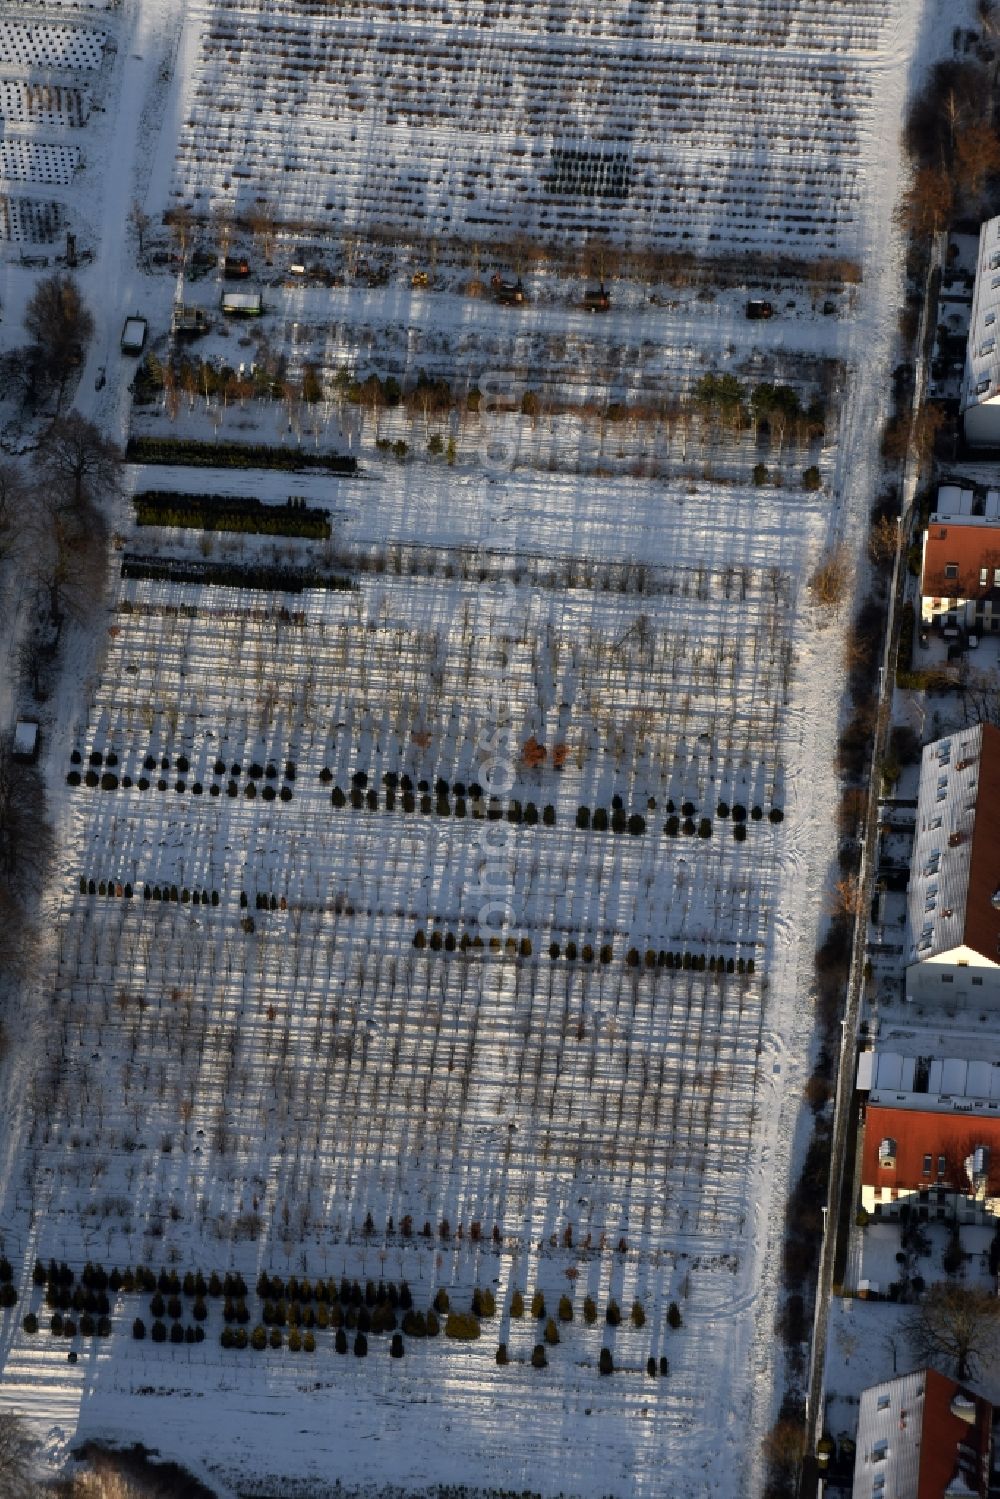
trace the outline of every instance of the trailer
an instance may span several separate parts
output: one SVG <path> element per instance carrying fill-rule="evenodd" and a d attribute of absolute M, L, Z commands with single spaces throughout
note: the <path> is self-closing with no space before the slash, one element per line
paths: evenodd
<path fill-rule="evenodd" d="M 228 292 L 223 294 L 221 302 L 221 308 L 224 315 L 249 317 L 262 315 L 263 309 L 262 298 L 260 292 Z"/>
<path fill-rule="evenodd" d="M 746 302 L 745 316 L 749 320 L 767 320 L 774 316 L 774 308 L 772 303 L 766 300 L 758 298 L 752 298 Z"/>
<path fill-rule="evenodd" d="M 12 748 L 12 756 L 15 761 L 26 763 L 34 763 L 38 758 L 40 738 L 40 727 L 36 720 L 19 718 L 15 725 Z"/>
<path fill-rule="evenodd" d="M 141 355 L 145 344 L 147 333 L 147 323 L 146 319 L 137 314 L 126 317 L 123 327 L 121 338 L 121 350 L 123 354 L 133 356 Z"/>

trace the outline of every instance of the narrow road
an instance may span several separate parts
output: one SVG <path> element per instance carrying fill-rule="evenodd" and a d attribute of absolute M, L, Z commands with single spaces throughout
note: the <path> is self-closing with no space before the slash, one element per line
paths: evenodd
<path fill-rule="evenodd" d="M 926 281 L 917 340 L 917 362 L 909 415 L 910 441 L 903 476 L 899 543 L 894 561 L 880 678 L 881 688 L 871 765 L 865 835 L 859 877 L 861 914 L 856 923 L 837 1081 L 828 1199 L 818 1281 L 807 1408 L 808 1455 L 812 1455 L 823 1432 L 826 1347 L 842 1192 L 854 1192 L 852 1163 L 845 1160 L 852 1106 L 869 912 L 877 863 L 878 811 L 879 790 L 876 768 L 884 756 L 894 700 L 894 669 L 899 630 L 899 616 L 905 582 L 905 560 L 921 463 L 913 450 L 914 427 L 926 388 L 931 322 L 936 300 L 932 291 L 934 272 L 942 262 L 944 239 L 939 236 L 934 243 Z"/>

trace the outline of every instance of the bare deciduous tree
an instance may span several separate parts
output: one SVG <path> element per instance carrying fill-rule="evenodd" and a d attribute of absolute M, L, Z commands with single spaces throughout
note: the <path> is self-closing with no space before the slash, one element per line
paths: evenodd
<path fill-rule="evenodd" d="M 93 318 L 83 302 L 78 285 L 73 277 L 64 273 L 57 273 L 40 281 L 25 310 L 24 323 L 30 342 L 30 356 L 42 374 L 47 375 L 58 388 L 60 401 L 71 370 L 80 364 L 93 333 Z"/>
<path fill-rule="evenodd" d="M 22 1419 L 13 1413 L 4 1412 L 0 1414 L 0 1499 L 31 1499 L 40 1492 L 32 1478 L 32 1459 L 36 1443 L 32 1440 Z"/>
<path fill-rule="evenodd" d="M 3 460 L 0 464 L 0 564 L 16 553 L 24 529 L 26 489 L 22 474 L 15 464 Z"/>
<path fill-rule="evenodd" d="M 152 222 L 150 216 L 145 212 L 139 199 L 134 199 L 129 214 L 129 222 L 137 236 L 139 253 L 140 257 L 144 254 L 144 240 Z"/>
<path fill-rule="evenodd" d="M 809 587 L 816 602 L 828 606 L 838 606 L 845 597 L 850 577 L 850 567 L 846 549 L 838 547 L 823 555 L 809 582 Z"/>
<path fill-rule="evenodd" d="M 54 422 L 35 455 L 34 466 L 40 477 L 51 489 L 56 508 L 72 508 L 78 511 L 116 491 L 120 479 L 122 456 L 117 446 L 105 437 L 95 425 L 75 412 Z"/>
<path fill-rule="evenodd" d="M 927 166 L 919 169 L 909 190 L 903 198 L 900 211 L 903 224 L 914 234 L 925 237 L 939 232 L 950 219 L 954 210 L 954 186 L 951 174 L 942 168 Z"/>
<path fill-rule="evenodd" d="M 987 177 L 1000 172 L 1000 140 L 987 122 L 977 122 L 960 131 L 955 138 L 955 175 L 960 190 L 965 197 L 978 197 L 982 191 Z"/>
<path fill-rule="evenodd" d="M 260 198 L 246 217 L 255 240 L 258 244 L 266 262 L 270 261 L 273 250 L 277 227 L 274 206 L 266 200 Z"/>
<path fill-rule="evenodd" d="M 188 250 L 195 226 L 194 214 L 187 208 L 182 206 L 171 210 L 169 216 L 169 223 L 172 236 L 177 246 L 182 265 L 186 263 Z"/>
<path fill-rule="evenodd" d="M 986 1289 L 955 1284 L 942 1283 L 931 1287 L 906 1321 L 905 1330 L 916 1358 L 922 1362 L 944 1362 L 952 1368 L 957 1379 L 964 1380 L 973 1376 L 981 1362 L 995 1358 L 1000 1330 L 1000 1300 Z"/>

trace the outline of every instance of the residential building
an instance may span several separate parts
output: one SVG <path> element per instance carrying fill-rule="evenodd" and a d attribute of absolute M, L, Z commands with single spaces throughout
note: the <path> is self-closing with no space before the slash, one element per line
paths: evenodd
<path fill-rule="evenodd" d="M 907 898 L 905 995 L 908 1001 L 943 1012 L 1000 1009 L 1000 728 L 979 724 L 928 744 L 923 751 Z"/>
<path fill-rule="evenodd" d="M 947 484 L 939 489 L 935 509 L 924 532 L 921 571 L 921 624 L 938 624 L 946 631 L 979 635 L 1000 632 L 1000 490 L 978 491 Z"/>
<path fill-rule="evenodd" d="M 971 447 L 1000 447 L 1000 349 L 997 341 L 998 319 L 1000 312 L 1000 217 L 994 217 L 981 226 L 975 283 L 969 328 L 961 403 L 965 436 Z"/>
<path fill-rule="evenodd" d="M 854 1499 L 988 1499 L 992 1474 L 994 1412 L 991 1404 L 966 1387 L 928 1367 L 887 1380 L 863 1391 L 860 1399 L 853 1488 Z"/>
<path fill-rule="evenodd" d="M 931 1095 L 911 1095 L 911 1101 L 889 1102 L 885 1094 L 872 1094 L 865 1111 L 861 1171 L 861 1207 L 873 1218 L 895 1218 L 905 1203 L 923 1220 L 958 1218 L 962 1222 L 984 1222 L 1000 1216 L 1000 1100 L 992 1102 L 993 1112 L 973 1111 L 974 1101 Z"/>

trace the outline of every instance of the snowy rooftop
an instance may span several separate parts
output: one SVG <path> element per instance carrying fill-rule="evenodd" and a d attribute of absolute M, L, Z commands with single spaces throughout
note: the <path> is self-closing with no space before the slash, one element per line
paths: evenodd
<path fill-rule="evenodd" d="M 966 525 L 985 525 L 1000 524 L 1000 490 L 992 489 L 982 493 L 970 488 L 964 488 L 957 484 L 947 484 L 939 487 L 935 510 L 931 517 L 931 523 L 946 523 L 959 520 Z"/>
<path fill-rule="evenodd" d="M 1000 217 L 994 217 L 981 226 L 975 288 L 969 328 L 963 409 L 980 404 L 993 404 L 1000 401 L 1000 354 L 997 343 L 997 316 L 1000 309 Z"/>
<path fill-rule="evenodd" d="M 1000 760 L 1000 732 L 990 726 L 977 726 L 925 745 L 920 772 L 916 833 L 913 848 L 907 906 L 907 963 L 926 961 L 969 940 L 966 915 L 980 779 L 980 760 L 985 743 L 991 768 Z"/>
<path fill-rule="evenodd" d="M 858 1059 L 858 1088 L 871 1090 L 870 1099 L 871 1104 L 925 1110 L 992 1110 L 1000 1107 L 1000 1060 L 970 1059 L 952 1057 L 908 1056 L 896 1051 L 864 1051 Z"/>
<path fill-rule="evenodd" d="M 984 1400 L 933 1370 L 927 1369 L 900 1376 L 864 1390 L 860 1402 L 853 1493 L 856 1499 L 914 1499 L 923 1494 L 985 1494 L 988 1481 L 987 1464 L 993 1408 Z"/>

